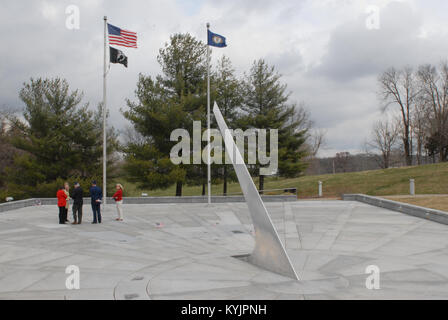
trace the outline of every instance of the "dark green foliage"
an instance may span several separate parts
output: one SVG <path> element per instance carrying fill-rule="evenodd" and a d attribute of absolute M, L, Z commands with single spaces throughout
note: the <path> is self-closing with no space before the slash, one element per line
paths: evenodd
<path fill-rule="evenodd" d="M 12 196 L 16 200 L 31 198 L 55 198 L 57 190 L 63 186 L 65 182 L 68 182 L 70 186 L 70 192 L 73 190 L 75 181 L 79 183 L 83 189 L 84 197 L 89 197 L 89 189 L 91 185 L 92 180 L 100 181 L 102 176 L 95 176 L 84 178 L 75 176 L 68 179 L 56 178 L 58 179 L 48 182 L 40 183 L 34 186 L 27 184 L 20 184 L 12 183 L 8 184 L 8 189 L 3 191 L 0 195 L 2 195 L 1 201 L 4 201 L 6 196 Z M 115 186 L 109 182 L 108 186 L 108 190 L 110 190 Z"/>
<path fill-rule="evenodd" d="M 179 181 L 184 181 L 186 172 L 178 166 L 174 165 L 169 158 L 165 156 L 152 144 L 139 145 L 133 144 L 126 145 L 125 151 L 127 154 L 127 160 L 124 166 L 125 170 L 129 176 L 129 181 L 138 183 L 142 188 L 155 189 L 160 188 L 164 189 Z"/>
<path fill-rule="evenodd" d="M 141 187 L 156 188 L 166 188 L 174 183 L 177 184 L 176 196 L 180 196 L 182 184 L 186 182 L 187 173 L 196 178 L 194 165 L 184 165 L 174 166 L 169 159 L 171 148 L 177 143 L 170 141 L 171 132 L 176 129 L 181 128 L 188 130 L 192 138 L 193 121 L 204 119 L 206 100 L 206 88 L 205 83 L 206 67 L 205 54 L 206 46 L 200 41 L 188 34 L 174 34 L 164 48 L 160 49 L 158 58 L 163 74 L 158 76 L 154 79 L 149 76 L 140 75 L 135 93 L 137 102 L 127 101 L 128 110 L 122 113 L 134 126 L 135 130 L 145 138 L 144 143 L 129 142 L 123 149 L 126 156 L 126 162 L 125 169 L 131 181 L 138 182 Z"/>
<path fill-rule="evenodd" d="M 169 159 L 170 150 L 176 143 L 169 140 L 171 132 L 178 128 L 186 129 L 192 138 L 193 120 L 201 120 L 204 129 L 206 122 L 206 46 L 188 34 L 175 34 L 159 53 L 158 60 L 164 73 L 155 77 L 140 75 L 136 91 L 137 102 L 128 101 L 128 110 L 122 113 L 133 124 L 136 131 L 144 137 L 144 142 L 128 142 L 123 150 L 126 155 L 125 171 L 131 181 L 136 182 L 142 187 L 151 189 L 166 188 L 176 182 L 176 195 L 180 196 L 182 184 L 203 185 L 203 194 L 205 194 L 207 168 L 206 164 L 196 165 L 173 165 Z M 230 128 L 262 128 L 279 130 L 279 167 L 278 174 L 287 177 L 297 177 L 305 168 L 302 158 L 306 155 L 302 150 L 306 137 L 306 130 L 299 129 L 304 126 L 301 117 L 297 114 L 295 105 L 288 104 L 289 94 L 286 94 L 286 85 L 279 83 L 280 76 L 262 60 L 254 63 L 250 73 L 243 82 L 236 78 L 229 59 L 224 56 L 218 63 L 216 70 L 211 74 L 211 102 L 217 102 Z M 212 165 L 212 183 L 224 182 L 223 194 L 227 193 L 226 186 L 228 181 L 236 178 L 231 165 Z M 252 171 L 260 169 L 257 165 L 251 167 Z M 263 177 L 260 177 L 260 187 L 263 183 Z M 203 141 L 202 148 L 207 147 Z M 214 122 L 211 127 L 217 127 Z"/>
<path fill-rule="evenodd" d="M 426 141 L 425 148 L 427 151 L 429 156 L 434 157 L 437 153 L 441 159 L 438 160 L 443 161 L 447 161 L 448 151 L 448 144 L 446 141 L 446 135 L 435 132 L 426 138 Z"/>
<path fill-rule="evenodd" d="M 159 50 L 158 60 L 164 74 L 156 77 L 166 91 L 169 96 L 175 97 L 179 100 L 186 95 L 197 93 L 198 95 L 204 88 L 204 84 L 205 76 L 207 71 L 206 66 L 206 45 L 189 34 L 175 34 L 170 37 L 170 42 L 165 44 L 165 47 Z"/>
<path fill-rule="evenodd" d="M 21 194 L 29 196 L 53 196 L 54 190 L 50 191 L 54 184 L 72 177 L 76 177 L 87 180 L 94 176 L 100 176 L 102 168 L 102 115 L 100 106 L 96 112 L 89 111 L 88 104 L 81 105 L 82 94 L 76 90 L 71 92 L 66 80 L 56 78 L 54 79 L 33 79 L 24 85 L 20 92 L 20 98 L 25 104 L 23 115 L 23 120 L 17 117 L 11 119 L 13 129 L 17 132 L 11 140 L 12 146 L 23 151 L 14 158 L 14 163 L 6 170 L 8 179 L 8 191 L 14 196 L 21 198 Z M 108 129 L 108 159 L 110 167 L 112 159 L 112 155 L 117 146 L 116 135 L 113 129 Z"/>
<path fill-rule="evenodd" d="M 281 76 L 275 71 L 274 67 L 269 67 L 263 59 L 254 62 L 252 67 L 244 82 L 244 101 L 242 107 L 245 114 L 240 118 L 238 122 L 242 128 L 273 129 L 278 129 L 279 147 L 279 162 L 278 175 L 285 177 L 296 177 L 300 175 L 306 167 L 302 159 L 306 155 L 302 148 L 306 139 L 306 130 L 302 129 L 303 125 L 299 116 L 296 110 L 296 105 L 288 103 L 290 93 L 286 93 L 287 85 L 280 82 Z M 260 175 L 259 184 L 259 189 L 263 191 L 264 176 Z M 252 166 L 252 170 L 259 171 L 259 165 Z"/>
<path fill-rule="evenodd" d="M 216 101 L 229 128 L 233 129 L 237 129 L 237 120 L 240 114 L 239 109 L 243 101 L 243 93 L 241 81 L 236 78 L 234 69 L 229 58 L 224 55 L 218 62 L 216 70 L 213 74 L 211 89 L 212 93 L 212 101 Z M 234 172 L 232 165 L 225 164 L 225 156 L 223 151 L 223 165 L 212 165 L 212 176 L 223 181 L 223 195 L 227 194 L 227 181 L 236 181 L 236 175 Z M 216 128 L 217 126 L 214 120 L 211 125 Z"/>
<path fill-rule="evenodd" d="M 14 162 L 14 158 L 19 155 L 19 150 L 14 147 L 11 142 L 11 138 L 19 134 L 19 132 L 10 128 L 8 124 L 8 120 L 9 112 L 3 110 L 0 114 L 0 190 L 5 188 L 7 182 L 7 178 L 6 171 L 8 167 L 12 166 Z M 0 202 L 3 198 L 5 197 L 0 197 Z"/>

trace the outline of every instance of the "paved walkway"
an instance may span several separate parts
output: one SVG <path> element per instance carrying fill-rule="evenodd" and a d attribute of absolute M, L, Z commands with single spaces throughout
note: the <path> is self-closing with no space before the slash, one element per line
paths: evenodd
<path fill-rule="evenodd" d="M 301 201 L 282 203 L 265 203 L 300 278 L 299 282 L 260 269 L 232 256 L 250 253 L 254 245 L 248 207 L 243 203 L 214 204 L 210 207 L 204 204 L 124 205 L 126 222 L 116 222 L 114 207 L 107 208 L 101 225 L 90 225 L 91 215 L 89 207 L 84 205 L 84 225 L 57 225 L 57 208 L 53 206 L 39 206 L 21 209 L 0 214 L 0 299 L 393 299 L 448 299 L 448 226 L 355 202 L 331 201 Z M 65 284 L 68 275 L 64 271 L 69 264 L 80 267 L 80 290 L 67 290 Z M 365 285 L 367 276 L 365 268 L 374 264 L 380 268 L 380 290 L 368 290 Z"/>

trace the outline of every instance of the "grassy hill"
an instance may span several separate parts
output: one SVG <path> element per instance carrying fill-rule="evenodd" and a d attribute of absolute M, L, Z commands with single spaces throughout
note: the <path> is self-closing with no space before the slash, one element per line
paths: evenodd
<path fill-rule="evenodd" d="M 415 179 L 416 191 L 417 194 L 444 194 L 448 193 L 448 163 L 440 163 L 427 165 L 396 168 L 359 172 L 321 175 L 317 176 L 304 176 L 299 178 L 287 179 L 268 177 L 265 181 L 265 189 L 298 188 L 299 198 L 312 198 L 317 197 L 318 189 L 318 181 L 322 181 L 324 197 L 340 197 L 341 194 L 348 193 L 361 193 L 380 196 L 388 195 L 409 194 L 409 179 Z M 131 183 L 123 182 L 127 196 L 140 196 L 142 192 L 146 192 L 151 196 L 173 196 L 175 193 L 175 185 L 165 190 L 141 190 Z M 202 186 L 184 186 L 183 191 L 183 196 L 201 195 Z M 228 185 L 228 193 L 241 193 L 241 190 L 237 182 Z M 222 185 L 212 185 L 212 195 L 222 195 Z"/>

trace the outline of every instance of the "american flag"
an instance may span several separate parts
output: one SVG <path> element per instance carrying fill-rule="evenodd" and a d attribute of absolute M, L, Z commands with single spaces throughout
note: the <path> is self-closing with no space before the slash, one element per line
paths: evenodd
<path fill-rule="evenodd" d="M 109 43 L 112 45 L 117 45 L 132 48 L 137 48 L 137 33 L 122 29 L 119 28 L 110 24 L 108 24 L 109 39 Z"/>

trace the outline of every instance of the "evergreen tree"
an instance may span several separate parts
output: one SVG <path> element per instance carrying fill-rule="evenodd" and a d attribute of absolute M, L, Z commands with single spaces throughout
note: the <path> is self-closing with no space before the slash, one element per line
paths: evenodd
<path fill-rule="evenodd" d="M 285 177 L 296 177 L 302 173 L 306 166 L 302 159 L 305 155 L 303 148 L 306 138 L 306 130 L 302 129 L 301 120 L 296 110 L 296 105 L 288 103 L 290 94 L 286 92 L 287 86 L 279 81 L 281 76 L 276 72 L 274 66 L 270 67 L 263 59 L 254 62 L 248 75 L 246 75 L 244 83 L 244 100 L 242 108 L 246 114 L 240 118 L 239 122 L 243 128 L 270 129 L 278 129 L 278 158 L 278 175 Z M 264 176 L 259 174 L 259 190 L 264 190 Z M 252 167 L 257 172 L 259 172 L 260 165 L 258 164 Z"/>
<path fill-rule="evenodd" d="M 173 165 L 169 159 L 171 149 L 175 143 L 170 141 L 171 132 L 176 129 L 181 128 L 188 130 L 192 138 L 193 120 L 205 120 L 206 90 L 205 84 L 206 66 L 206 45 L 188 34 L 176 34 L 170 37 L 170 42 L 165 44 L 164 48 L 159 50 L 158 61 L 163 72 L 154 79 L 149 76 L 140 75 L 136 92 L 137 102 L 127 101 L 129 110 L 123 113 L 126 118 L 132 122 L 139 133 L 146 138 L 143 148 L 144 152 L 136 152 L 136 146 L 129 144 L 124 148 L 127 164 L 125 168 L 133 180 L 152 189 L 157 188 L 166 188 L 174 182 L 176 183 L 176 196 L 182 196 L 182 186 L 186 181 L 187 175 L 196 176 L 195 172 L 197 168 L 193 165 Z"/>
<path fill-rule="evenodd" d="M 19 132 L 12 127 L 10 127 L 8 118 L 12 115 L 8 110 L 2 110 L 0 113 L 0 171 L 0 191 L 5 190 L 7 182 L 6 169 L 14 164 L 14 159 L 17 155 L 18 151 L 11 143 L 11 139 L 21 133 Z M 6 199 L 3 195 L 4 194 L 0 192 L 0 202 Z"/>
<path fill-rule="evenodd" d="M 11 119 L 12 127 L 19 133 L 10 140 L 14 147 L 22 151 L 15 159 L 13 164 L 8 170 L 8 181 L 19 186 L 35 188 L 38 184 L 49 183 L 58 179 L 66 179 L 73 177 L 85 178 L 100 175 L 102 166 L 102 133 L 101 110 L 93 112 L 88 109 L 88 104 L 81 105 L 82 95 L 78 90 L 70 91 L 67 81 L 59 78 L 51 79 L 43 79 L 31 79 L 20 91 L 20 98 L 25 104 L 23 115 L 23 120 L 17 117 Z M 113 129 L 109 129 L 108 154 L 112 155 L 116 145 L 116 135 Z"/>
<path fill-rule="evenodd" d="M 235 77 L 235 71 L 232 66 L 230 59 L 223 55 L 222 58 L 218 61 L 216 70 L 213 74 L 212 89 L 212 96 L 217 103 L 226 122 L 229 128 L 235 128 L 237 120 L 239 116 L 239 109 L 243 101 L 242 83 Z M 232 181 L 236 181 L 236 176 L 231 166 L 225 164 L 225 156 L 223 156 L 223 165 L 212 165 L 215 177 L 217 173 L 222 177 L 223 183 L 223 195 L 227 195 L 227 184 L 228 180 Z"/>
<path fill-rule="evenodd" d="M 138 102 L 127 101 L 129 110 L 123 113 L 126 118 L 132 122 L 136 131 L 145 138 L 140 142 L 129 142 L 123 149 L 126 158 L 126 162 L 124 168 L 132 182 L 136 182 L 142 187 L 151 189 L 162 188 L 166 188 L 175 183 L 181 181 L 185 181 L 186 171 L 182 168 L 173 164 L 170 159 L 170 151 L 173 144 L 170 140 L 170 135 L 173 130 L 184 127 L 187 117 L 181 105 L 171 98 L 163 88 L 160 81 L 155 81 L 149 76 L 140 75 L 137 86 L 136 95 Z"/>

